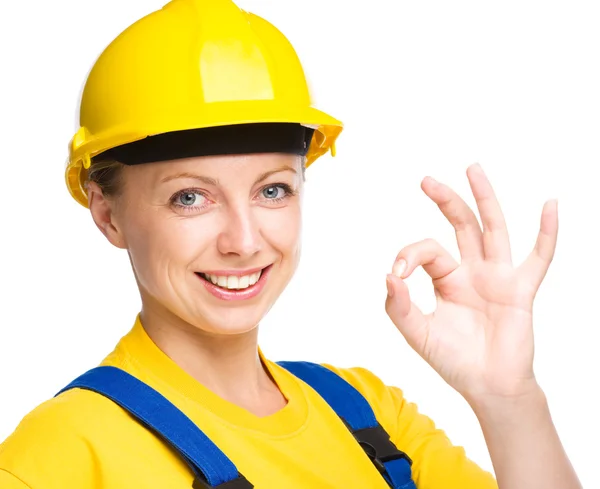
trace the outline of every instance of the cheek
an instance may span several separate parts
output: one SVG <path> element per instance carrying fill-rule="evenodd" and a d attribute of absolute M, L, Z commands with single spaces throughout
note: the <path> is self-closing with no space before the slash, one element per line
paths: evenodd
<path fill-rule="evenodd" d="M 291 260 L 295 262 L 298 260 L 300 249 L 301 223 L 301 210 L 299 205 L 295 203 L 284 208 L 275 210 L 267 210 L 261 216 L 261 227 L 263 236 L 269 245 L 281 253 L 285 259 Z"/>
<path fill-rule="evenodd" d="M 190 218 L 184 219 L 170 216 L 166 217 L 147 213 L 143 218 L 133 221 L 134 224 L 127 229 L 127 243 L 133 266 L 140 281 L 148 290 L 157 290 L 170 283 L 170 287 L 177 288 L 195 260 L 210 244 L 211 240 L 209 235 L 206 231 L 207 226 L 200 224 L 197 219 Z"/>

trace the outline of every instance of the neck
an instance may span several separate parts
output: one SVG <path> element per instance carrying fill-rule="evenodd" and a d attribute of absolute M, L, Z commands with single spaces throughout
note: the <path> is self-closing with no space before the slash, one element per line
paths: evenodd
<path fill-rule="evenodd" d="M 285 399 L 261 361 L 258 351 L 258 327 L 242 334 L 224 335 L 207 332 L 184 321 L 167 310 L 144 303 L 140 318 L 145 331 L 155 344 L 172 360 L 188 374 L 219 396 L 258 415 L 269 415 L 285 405 Z"/>

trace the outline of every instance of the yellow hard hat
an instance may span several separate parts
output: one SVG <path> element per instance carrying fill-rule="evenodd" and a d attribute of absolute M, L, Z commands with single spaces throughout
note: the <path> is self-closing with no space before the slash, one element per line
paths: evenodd
<path fill-rule="evenodd" d="M 83 206 L 87 206 L 87 195 L 84 187 L 91 158 L 105 151 L 153 136 L 185 130 L 255 123 L 297 123 L 314 129 L 307 154 L 307 166 L 329 150 L 335 155 L 334 143 L 343 128 L 341 122 L 313 107 L 305 75 L 297 55 L 291 44 L 278 29 L 260 17 L 242 10 L 230 0 L 173 0 L 161 9 L 139 20 L 122 32 L 101 54 L 88 76 L 82 96 L 80 111 L 80 127 L 70 143 L 66 180 L 71 195 Z"/>

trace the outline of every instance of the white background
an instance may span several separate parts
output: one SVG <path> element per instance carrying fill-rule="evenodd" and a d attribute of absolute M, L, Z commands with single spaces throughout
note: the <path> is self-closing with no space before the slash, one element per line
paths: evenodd
<path fill-rule="evenodd" d="M 536 302 L 536 372 L 549 398 L 555 421 L 568 452 L 586 488 L 600 487 L 597 465 L 599 432 L 597 387 L 599 372 L 597 304 L 599 292 L 598 172 L 600 161 L 600 6 L 595 1 L 445 1 L 239 0 L 238 5 L 270 20 L 282 30 L 297 48 L 313 87 L 316 105 L 345 122 L 336 158 L 322 157 L 307 173 L 303 261 L 297 275 L 262 326 L 261 346 L 272 359 L 301 359 L 367 367 L 389 383 L 399 386 L 482 466 L 492 468 L 477 422 L 465 402 L 408 348 L 384 312 L 385 276 L 401 246 L 431 236 L 456 252 L 452 229 L 419 188 L 420 179 L 429 174 L 451 185 L 472 203 L 464 171 L 469 163 L 480 162 L 494 183 L 510 228 L 515 262 L 524 258 L 533 246 L 544 200 L 559 198 L 560 228 L 557 255 Z M 111 247 L 93 225 L 87 211 L 71 200 L 62 180 L 68 141 L 75 131 L 78 98 L 87 73 L 103 48 L 123 29 L 143 15 L 162 6 L 163 0 L 57 0 L 51 1 L 8 2 L 0 17 L 0 140 L 0 221 L 2 269 L 0 276 L 0 441 L 6 437 L 27 412 L 88 368 L 96 365 L 131 326 L 140 304 L 126 254 Z M 433 306 L 433 294 L 421 270 L 409 281 L 414 299 L 426 308 Z"/>

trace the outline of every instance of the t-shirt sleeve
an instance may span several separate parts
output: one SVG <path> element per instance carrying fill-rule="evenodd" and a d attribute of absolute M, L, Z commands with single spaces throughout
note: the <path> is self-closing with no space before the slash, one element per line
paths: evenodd
<path fill-rule="evenodd" d="M 21 481 L 16 477 L 10 473 L 0 468 L 0 488 L 5 489 L 29 489 L 31 488 Z"/>
<path fill-rule="evenodd" d="M 452 489 L 498 489 L 497 483 L 494 478 L 489 472 L 485 471 L 468 458 L 465 451 L 462 447 L 453 445 L 444 432 L 436 427 L 433 421 L 425 415 L 420 413 L 416 405 L 405 400 L 399 388 L 390 387 L 390 392 L 397 406 L 397 426 L 395 431 L 390 434 L 393 442 L 399 447 L 403 447 L 403 451 L 410 453 L 413 460 L 413 473 L 419 489 L 435 489 L 439 488 Z"/>
<path fill-rule="evenodd" d="M 494 476 L 481 468 L 467 457 L 465 450 L 461 447 L 453 445 L 444 432 L 436 426 L 430 418 L 419 412 L 416 405 L 406 400 L 400 388 L 385 385 L 380 379 L 371 372 L 362 368 L 342 369 L 324 365 L 337 373 L 354 386 L 369 402 L 380 424 L 384 427 L 399 450 L 405 452 L 412 460 L 413 479 L 418 489 L 499 489 Z"/>
<path fill-rule="evenodd" d="M 60 397 L 43 403 L 23 418 L 13 433 L 0 444 L 0 489 L 62 489 L 69 488 L 86 489 L 96 487 L 94 475 L 95 465 L 93 453 L 85 438 L 73 423 L 73 418 L 77 415 L 74 411 L 75 407 Z"/>

